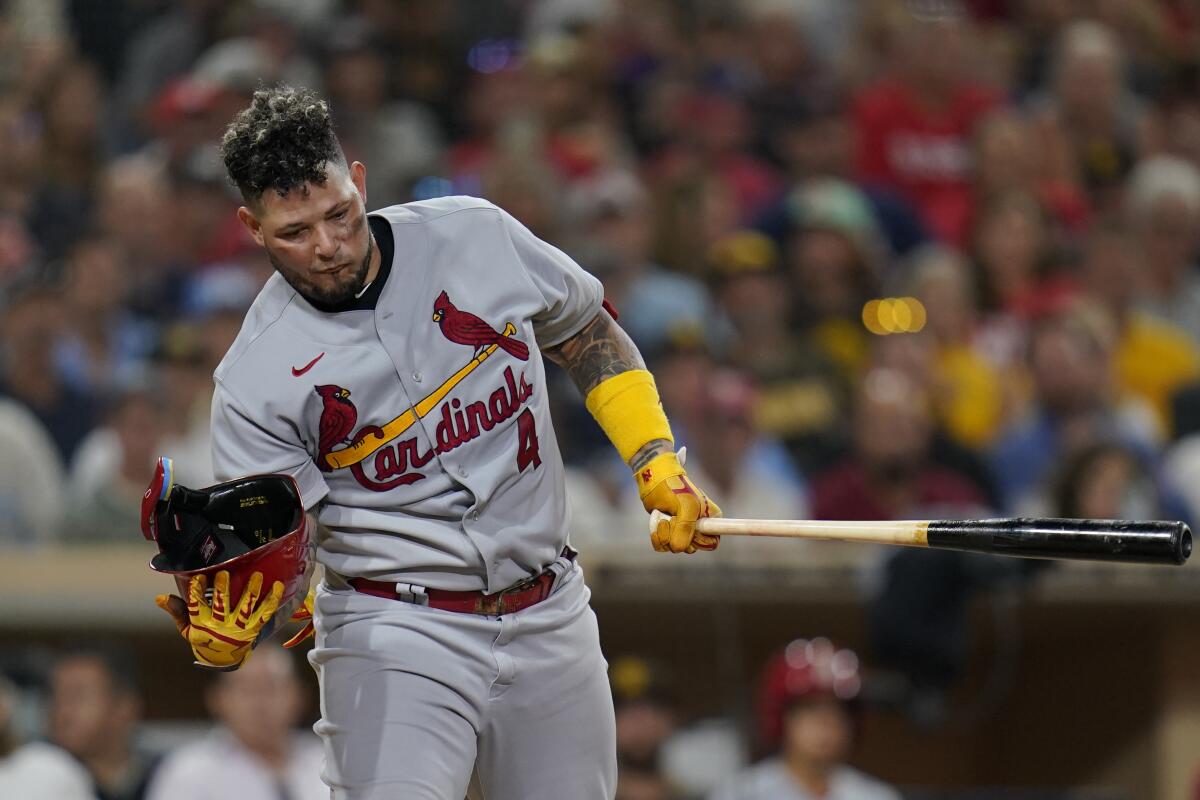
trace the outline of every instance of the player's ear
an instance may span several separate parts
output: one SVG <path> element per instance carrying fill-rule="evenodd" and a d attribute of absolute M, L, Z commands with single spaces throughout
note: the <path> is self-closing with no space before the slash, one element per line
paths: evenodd
<path fill-rule="evenodd" d="M 365 178 L 366 174 L 366 167 L 361 161 L 354 161 L 350 166 L 349 170 L 351 179 L 357 190 L 365 205 L 367 199 Z"/>
<path fill-rule="evenodd" d="M 262 231 L 260 222 L 250 209 L 245 206 L 240 206 L 237 211 L 238 218 L 259 246 L 264 245 L 264 237 Z"/>

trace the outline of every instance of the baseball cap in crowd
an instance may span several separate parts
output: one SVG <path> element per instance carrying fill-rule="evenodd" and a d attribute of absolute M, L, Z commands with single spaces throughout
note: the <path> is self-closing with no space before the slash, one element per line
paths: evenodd
<path fill-rule="evenodd" d="M 609 676 L 615 706 L 620 706 L 630 703 L 646 703 L 671 707 L 675 704 L 676 699 L 666 678 L 667 672 L 662 666 L 644 657 L 627 655 L 614 659 L 609 668 Z"/>
<path fill-rule="evenodd" d="M 763 233 L 752 230 L 739 230 L 719 238 L 709 249 L 708 260 L 711 273 L 714 278 L 725 279 L 747 274 L 775 270 L 779 264 L 779 251 L 774 241 Z"/>
<path fill-rule="evenodd" d="M 865 195 L 853 185 L 843 180 L 830 178 L 806 182 L 796 187 L 789 195 L 787 201 L 793 226 L 802 229 L 820 229 L 833 230 L 854 238 L 859 238 L 878 235 L 878 228 L 871 205 Z"/>
<path fill-rule="evenodd" d="M 844 180 L 829 178 L 805 182 L 797 186 L 788 196 L 786 202 L 791 231 L 824 230 L 840 234 L 853 244 L 867 265 L 877 266 L 886 255 L 886 242 L 870 202 L 864 193 L 852 184 Z"/>
<path fill-rule="evenodd" d="M 208 49 L 195 64 L 191 74 L 196 80 L 237 91 L 251 92 L 265 79 L 269 79 L 276 71 L 263 43 L 248 37 L 241 37 L 218 42 Z"/>
<path fill-rule="evenodd" d="M 166 85 L 155 100 L 152 110 L 152 120 L 156 129 L 165 131 L 187 118 L 202 116 L 216 108 L 223 89 L 219 84 L 189 75 L 173 80 Z"/>

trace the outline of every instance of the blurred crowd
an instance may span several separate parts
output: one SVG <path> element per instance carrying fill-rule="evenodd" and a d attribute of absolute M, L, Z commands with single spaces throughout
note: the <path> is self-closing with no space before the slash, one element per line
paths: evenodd
<path fill-rule="evenodd" d="M 409 0 L 6 0 L 0 24 L 0 379 L 0 442 L 23 457 L 0 464 L 0 539 L 10 542 L 129 540 L 153 457 L 173 455 L 182 483 L 210 484 L 207 410 L 212 373 L 270 267 L 235 221 L 236 198 L 216 156 L 216 139 L 256 86 L 281 82 L 320 88 L 329 99 L 347 157 L 367 163 L 370 207 L 454 193 L 486 195 L 596 274 L 651 365 L 690 467 L 732 516 L 845 518 L 1035 513 L 1104 517 L 1191 517 L 1200 495 L 1200 309 L 1200 8 L 1192 1 L 865 0 L 856 4 L 807 0 L 525 0 L 422 3 Z M 639 508 L 622 468 L 560 375 L 555 396 L 580 542 L 643 539 Z"/>
<path fill-rule="evenodd" d="M 0 676 L 0 796 L 23 800 L 217 800 L 234 796 L 265 800 L 320 800 L 330 795 L 321 778 L 324 750 L 315 735 L 297 726 L 314 712 L 298 677 L 298 657 L 275 645 L 262 645 L 240 670 L 209 674 L 203 697 L 211 721 L 193 727 L 182 736 L 151 735 L 144 724 L 141 670 L 131 651 L 115 644 L 95 641 L 64 648 L 45 661 L 41 681 L 19 686 Z M 752 709 L 754 734 L 745 741 L 724 722 L 688 726 L 668 669 L 644 658 L 625 657 L 614 660 L 610 674 L 616 707 L 620 800 L 790 800 L 822 797 L 828 800 L 901 800 L 896 789 L 847 765 L 861 731 L 863 678 L 856 654 L 821 638 L 792 641 L 773 655 L 759 676 Z M 751 751 L 765 757 L 747 771 L 740 771 Z"/>
<path fill-rule="evenodd" d="M 158 454 L 172 455 L 181 484 L 212 484 L 208 424 L 211 376 L 271 266 L 242 230 L 215 146 L 225 125 L 257 86 L 282 82 L 324 92 L 348 158 L 366 163 L 369 208 L 457 193 L 488 197 L 594 272 L 650 364 L 690 471 L 731 517 L 920 518 L 1031 514 L 1078 517 L 1197 519 L 1200 505 L 1200 4 L 1194 0 L 3 0 L 0 12 L 0 452 L 19 456 L 0 460 L 0 545 L 136 540 L 138 504 Z M 575 517 L 572 537 L 581 548 L 623 542 L 652 559 L 633 483 L 563 375 L 552 373 L 555 411 Z M 727 541 L 717 559 L 804 564 L 813 549 Z"/>
<path fill-rule="evenodd" d="M 320 778 L 324 750 L 315 735 L 296 726 L 312 709 L 298 676 L 296 657 L 274 644 L 258 647 L 252 660 L 235 672 L 213 673 L 203 695 L 212 722 L 173 747 L 142 729 L 143 691 L 140 666 L 131 651 L 119 645 L 97 641 L 71 647 L 52 657 L 40 687 L 36 678 L 19 687 L 0 676 L 0 797 L 24 800 L 216 800 L 228 797 L 246 797 L 258 800 L 327 800 L 330 792 Z"/>

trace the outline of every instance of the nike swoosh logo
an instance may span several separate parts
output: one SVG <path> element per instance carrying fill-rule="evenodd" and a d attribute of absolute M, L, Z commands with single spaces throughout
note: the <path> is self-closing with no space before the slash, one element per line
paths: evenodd
<path fill-rule="evenodd" d="M 300 368 L 292 367 L 291 369 L 293 376 L 298 377 L 302 376 L 312 368 L 326 353 L 322 352 L 306 365 Z"/>

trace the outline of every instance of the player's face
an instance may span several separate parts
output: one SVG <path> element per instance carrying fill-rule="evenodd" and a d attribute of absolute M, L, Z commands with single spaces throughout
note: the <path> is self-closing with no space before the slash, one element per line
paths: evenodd
<path fill-rule="evenodd" d="M 377 265 L 372 264 L 372 244 L 365 208 L 365 168 L 359 161 L 348 167 L 333 163 L 327 164 L 325 184 L 309 183 L 293 189 L 283 196 L 273 191 L 266 191 L 252 209 L 244 206 L 239 209 L 239 217 L 256 241 L 264 247 L 273 266 L 302 296 L 325 304 L 336 305 L 350 300 L 372 279 Z"/>

